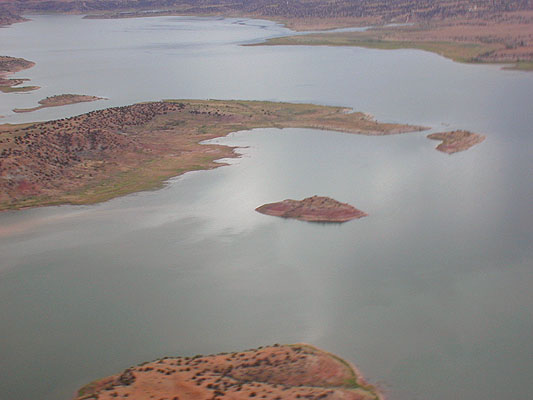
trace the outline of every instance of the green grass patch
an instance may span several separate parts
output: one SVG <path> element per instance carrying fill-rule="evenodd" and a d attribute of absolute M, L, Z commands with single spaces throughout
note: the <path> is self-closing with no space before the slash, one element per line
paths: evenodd
<path fill-rule="evenodd" d="M 530 71 L 533 71 L 533 61 L 520 61 L 515 64 L 516 65 L 505 67 L 504 68 L 504 69 L 511 70 Z"/>
<path fill-rule="evenodd" d="M 410 41 L 385 39 L 381 33 L 377 33 L 373 36 L 367 32 L 350 32 L 348 33 L 327 33 L 304 35 L 291 36 L 271 39 L 264 43 L 254 45 L 302 45 L 325 46 L 353 46 L 366 48 L 387 50 L 406 49 L 415 49 L 433 52 L 458 62 L 478 62 L 477 58 L 492 52 L 501 47 L 496 44 L 463 43 L 432 41 Z"/>

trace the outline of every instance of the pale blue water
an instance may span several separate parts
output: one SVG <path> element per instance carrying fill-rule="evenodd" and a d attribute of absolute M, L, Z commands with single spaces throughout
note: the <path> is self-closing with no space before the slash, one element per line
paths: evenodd
<path fill-rule="evenodd" d="M 486 134 L 488 140 L 468 151 L 450 156 L 432 150 L 437 143 L 418 133 L 376 138 L 304 129 L 265 129 L 233 134 L 214 142 L 242 147 L 243 157 L 218 170 L 191 173 L 173 180 L 162 190 L 134 194 L 94 206 L 45 208 L 0 214 L 0 400 L 67 399 L 82 384 L 154 357 L 238 350 L 271 343 L 310 342 L 342 356 L 357 364 L 372 382 L 378 382 L 391 400 L 423 400 L 529 398 L 533 361 L 533 283 L 531 146 L 533 75 L 486 66 L 462 65 L 422 51 L 380 51 L 354 48 L 244 47 L 239 45 L 289 31 L 269 21 L 164 17 L 117 20 L 82 20 L 76 16 L 38 16 L 33 21 L 0 30 L 2 53 L 34 60 L 38 65 L 18 74 L 43 88 L 33 93 L 1 95 L 0 113 L 8 123 L 62 117 L 99 108 L 165 98 L 233 98 L 307 102 L 348 106 L 375 114 L 378 119 L 427 125 L 437 130 L 463 128 Z M 258 205 L 287 198 L 302 198 L 314 194 L 327 195 L 365 210 L 370 217 L 340 225 L 312 224 L 269 217 L 253 212 Z M 110 100 L 16 115 L 9 111 L 16 107 L 29 107 L 45 96 L 69 92 L 105 96 Z"/>

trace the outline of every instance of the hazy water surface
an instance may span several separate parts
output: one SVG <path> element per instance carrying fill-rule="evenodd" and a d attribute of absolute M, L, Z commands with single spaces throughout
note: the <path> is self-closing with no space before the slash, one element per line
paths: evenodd
<path fill-rule="evenodd" d="M 272 343 L 311 342 L 357 363 L 371 381 L 379 383 L 391 400 L 423 400 L 529 398 L 533 368 L 532 179 L 532 111 L 533 75 L 485 66 L 463 65 L 420 51 L 380 51 L 354 48 L 244 47 L 240 45 L 287 33 L 287 29 L 268 21 L 166 17 L 117 20 L 83 20 L 76 16 L 38 16 L 32 21 L 0 30 L 2 53 L 34 60 L 38 65 L 18 74 L 43 88 L 32 93 L 1 95 L 0 113 L 8 123 L 63 117 L 98 108 L 164 98 L 230 98 L 309 102 L 347 106 L 372 113 L 382 120 L 424 124 L 436 130 L 463 128 L 486 134 L 488 140 L 466 152 L 449 156 L 433 150 L 435 143 L 419 133 L 377 138 L 305 129 L 265 129 L 235 133 L 213 142 L 241 147 L 242 158 L 216 170 L 191 173 L 171 180 L 163 190 L 134 194 L 94 206 L 41 208 L 0 214 L 0 400 L 66 399 L 82 384 L 146 360 L 166 355 L 187 355 L 235 350 Z M 287 198 L 301 198 L 314 194 L 327 195 L 365 210 L 370 217 L 344 224 L 313 224 L 270 217 L 253 212 L 258 205 Z M 11 108 L 32 106 L 41 98 L 62 92 L 106 96 L 109 100 L 15 115 Z"/>

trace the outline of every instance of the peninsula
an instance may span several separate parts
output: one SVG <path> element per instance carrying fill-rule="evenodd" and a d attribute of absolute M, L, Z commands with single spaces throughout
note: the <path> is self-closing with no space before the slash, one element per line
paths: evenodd
<path fill-rule="evenodd" d="M 462 130 L 457 130 L 455 131 L 431 134 L 427 136 L 430 139 L 443 141 L 435 148 L 440 151 L 451 154 L 469 149 L 471 147 L 484 141 L 486 137 L 484 135 Z"/>
<path fill-rule="evenodd" d="M 255 101 L 191 100 L 168 100 L 116 107 L 95 111 L 69 118 L 52 121 L 14 125 L 0 125 L 0 210 L 55 204 L 90 204 L 134 192 L 160 187 L 165 180 L 192 170 L 209 169 L 224 165 L 214 160 L 237 156 L 230 147 L 217 145 L 204 145 L 199 142 L 222 136 L 235 131 L 266 127 L 304 127 L 368 135 L 382 135 L 425 130 L 425 127 L 388 123 L 379 123 L 364 113 L 348 112 L 345 108 L 313 105 Z"/>
<path fill-rule="evenodd" d="M 44 2 L 39 0 L 5 0 L 0 3 L 0 15 L 5 15 L 4 24 L 25 20 L 20 15 L 27 13 L 68 13 L 91 14 L 87 18 L 124 18 L 173 15 L 214 16 L 264 18 L 280 22 L 295 30 L 320 30 L 359 26 L 373 26 L 378 28 L 362 32 L 337 32 L 272 39 L 269 44 L 343 45 L 379 48 L 414 48 L 436 52 L 457 61 L 479 62 L 513 63 L 516 69 L 533 70 L 533 8 L 531 1 L 521 0 L 494 1 L 488 0 L 409 0 L 367 0 L 363 1 L 343 0 L 330 1 L 316 0 L 303 0 L 287 2 L 276 0 L 251 0 L 247 1 L 211 0 L 196 2 L 185 0 L 124 0 L 119 2 L 112 0 L 52 0 Z M 386 24 L 397 24 L 393 28 Z"/>
<path fill-rule="evenodd" d="M 353 46 L 377 49 L 417 49 L 435 53 L 458 62 L 471 63 L 502 63 L 513 64 L 506 69 L 533 70 L 533 11 L 525 11 L 518 13 L 504 13 L 493 18 L 489 21 L 482 19 L 457 19 L 393 26 L 378 26 L 362 31 L 348 31 L 324 32 L 273 38 L 263 43 L 252 44 L 248 46 L 273 45 L 339 46 Z"/>
<path fill-rule="evenodd" d="M 299 201 L 290 199 L 275 203 L 266 204 L 256 208 L 256 211 L 268 215 L 295 219 L 312 222 L 337 222 L 339 223 L 368 216 L 367 214 L 346 203 L 341 203 L 331 198 L 319 196 L 313 196 Z"/>
<path fill-rule="evenodd" d="M 35 111 L 44 108 L 51 107 L 55 107 L 73 104 L 84 102 L 90 102 L 99 100 L 103 100 L 105 98 L 99 97 L 86 95 L 68 94 L 62 94 L 48 97 L 38 102 L 40 105 L 36 107 L 23 109 L 14 109 L 13 111 L 17 113 L 22 113 Z"/>
<path fill-rule="evenodd" d="M 248 400 L 252 398 L 273 400 L 306 398 L 313 399 L 379 400 L 383 398 L 376 388 L 366 382 L 356 368 L 341 358 L 306 344 L 278 345 L 232 353 L 221 353 L 216 355 L 187 357 L 168 357 L 129 368 L 118 374 L 92 382 L 79 390 L 75 400 L 97 399 L 102 400 L 126 399 L 145 400 L 155 399 L 182 400 L 217 399 Z"/>
<path fill-rule="evenodd" d="M 33 67 L 36 63 L 20 58 L 5 56 L 0 56 L 0 92 L 8 93 L 13 92 L 21 92 L 39 89 L 39 86 L 31 86 L 19 87 L 19 85 L 29 80 L 27 79 L 9 79 L 8 76 L 19 71 Z"/>

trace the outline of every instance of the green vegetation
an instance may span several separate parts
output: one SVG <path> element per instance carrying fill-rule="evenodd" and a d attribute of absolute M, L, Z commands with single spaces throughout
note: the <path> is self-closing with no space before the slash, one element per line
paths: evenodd
<path fill-rule="evenodd" d="M 520 61 L 515 64 L 515 65 L 507 67 L 504 67 L 504 69 L 512 70 L 529 71 L 533 71 L 533 61 Z"/>
<path fill-rule="evenodd" d="M 384 39 L 382 31 L 330 33 L 324 33 L 283 37 L 270 39 L 266 42 L 261 44 L 254 44 L 251 46 L 264 45 L 302 45 L 325 46 L 354 46 L 375 49 L 383 49 L 387 50 L 402 49 L 417 49 L 435 53 L 458 62 L 478 62 L 480 56 L 485 55 L 494 51 L 501 46 L 494 44 L 464 43 L 440 41 L 417 41 Z"/>
<path fill-rule="evenodd" d="M 351 389 L 360 389 L 365 392 L 370 393 L 375 396 L 374 400 L 380 400 L 381 398 L 380 394 L 374 386 L 363 381 L 359 382 L 361 378 L 358 373 L 351 364 L 342 358 L 332 353 L 321 350 L 311 345 L 307 344 L 295 344 L 291 345 L 285 345 L 292 348 L 304 350 L 311 353 L 318 352 L 326 353 L 330 357 L 336 360 L 346 367 L 352 376 L 344 381 L 344 386 Z"/>

